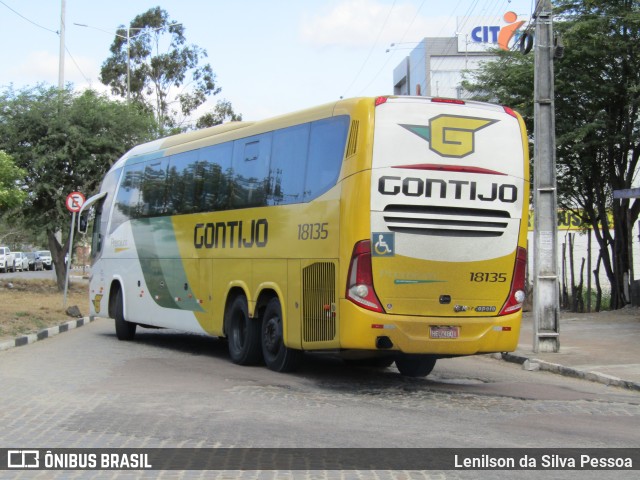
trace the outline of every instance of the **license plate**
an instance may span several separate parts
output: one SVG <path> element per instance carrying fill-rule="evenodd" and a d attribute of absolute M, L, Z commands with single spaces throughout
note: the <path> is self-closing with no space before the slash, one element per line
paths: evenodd
<path fill-rule="evenodd" d="M 455 326 L 430 326 L 430 337 L 434 339 L 455 339 L 459 337 L 459 327 Z"/>

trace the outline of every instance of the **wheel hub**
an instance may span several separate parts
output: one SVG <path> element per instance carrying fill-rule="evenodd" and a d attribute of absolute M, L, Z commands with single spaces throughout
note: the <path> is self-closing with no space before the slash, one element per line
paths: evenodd
<path fill-rule="evenodd" d="M 264 345 L 267 351 L 271 353 L 277 353 L 278 350 L 281 343 L 282 336 L 280 330 L 280 323 L 278 317 L 272 317 L 266 321 L 264 332 Z"/>

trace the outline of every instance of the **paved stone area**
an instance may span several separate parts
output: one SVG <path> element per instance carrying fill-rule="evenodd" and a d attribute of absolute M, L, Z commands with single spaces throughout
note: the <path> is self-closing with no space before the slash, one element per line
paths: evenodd
<path fill-rule="evenodd" d="M 640 392 L 640 308 L 630 306 L 620 310 L 585 314 L 562 312 L 560 320 L 560 350 L 556 352 L 533 352 L 534 338 L 534 321 L 532 312 L 524 313 L 519 344 L 515 352 L 503 355 L 503 359 L 523 364 L 527 369 L 534 370 L 540 369 L 554 373 L 625 388 Z"/>
<path fill-rule="evenodd" d="M 640 396 L 636 392 L 540 372 L 527 372 L 517 366 L 485 357 L 442 360 L 428 379 L 405 379 L 392 369 L 381 371 L 351 367 L 331 358 L 310 357 L 297 375 L 280 375 L 260 367 L 240 367 L 229 363 L 225 343 L 215 339 L 166 331 L 143 330 L 135 342 L 117 342 L 111 320 L 101 319 L 53 338 L 0 352 L 0 426 L 0 447 L 8 448 L 301 447 L 566 447 L 625 447 L 637 445 L 640 426 Z M 426 478 L 514 478 L 513 472 L 491 472 L 491 477 L 479 477 L 476 472 L 338 471 L 92 472 L 0 472 L 0 478 L 320 478 L 354 479 L 359 478 L 403 479 Z M 607 478 L 593 472 L 554 472 L 553 478 Z M 539 472 L 521 472 L 517 478 L 538 478 Z M 633 478 L 624 472 L 609 478 Z"/>

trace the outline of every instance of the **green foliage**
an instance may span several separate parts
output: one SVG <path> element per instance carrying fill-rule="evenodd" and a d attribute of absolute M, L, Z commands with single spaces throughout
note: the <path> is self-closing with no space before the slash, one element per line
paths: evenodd
<path fill-rule="evenodd" d="M 585 220 L 592 224 L 603 258 L 603 265 L 611 284 L 613 309 L 625 304 L 623 275 L 629 270 L 628 244 L 633 238 L 627 226 L 627 217 L 634 223 L 640 212 L 640 201 L 613 200 L 612 190 L 630 188 L 637 172 L 640 153 L 640 2 L 625 0 L 556 0 L 554 4 L 554 32 L 564 40 L 564 56 L 554 60 L 555 86 L 555 114 L 559 203 L 562 208 L 583 208 Z M 467 88 L 483 99 L 490 98 L 519 110 L 523 115 L 529 129 L 533 133 L 533 54 L 523 58 L 520 53 L 506 52 L 493 64 L 487 64 Z M 614 226 L 607 223 L 607 211 L 613 211 Z"/>
<path fill-rule="evenodd" d="M 463 83 L 463 87 L 472 94 L 475 100 L 497 103 L 511 107 L 522 115 L 529 132 L 533 132 L 533 92 L 534 82 L 533 67 L 533 55 L 523 55 L 510 51 L 496 50 L 491 53 L 497 54 L 497 60 L 485 63 L 482 68 L 471 77 L 467 74 L 467 79 Z"/>
<path fill-rule="evenodd" d="M 212 111 L 206 113 L 199 118 L 196 124 L 196 128 L 203 128 L 215 126 L 223 123 L 226 121 L 242 121 L 242 115 L 234 113 L 231 103 L 227 100 L 219 100 Z"/>
<path fill-rule="evenodd" d="M 8 89 L 0 97 L 1 118 L 0 127 L 0 147 L 12 155 L 17 165 L 26 172 L 25 180 L 30 190 L 23 210 L 25 220 L 32 228 L 56 231 L 67 221 L 68 213 L 64 205 L 65 195 L 76 190 L 89 194 L 96 191 L 102 178 L 112 163 L 127 150 L 136 144 L 152 138 L 153 120 L 135 109 L 108 99 L 91 90 L 78 94 L 68 89 L 63 91 L 41 86 L 17 92 Z"/>
<path fill-rule="evenodd" d="M 208 97 L 219 93 L 220 89 L 216 84 L 216 76 L 209 64 L 201 64 L 208 55 L 205 50 L 195 45 L 188 45 L 184 35 L 185 29 L 183 25 L 170 20 L 167 12 L 159 7 L 154 7 L 134 18 L 128 27 L 120 27 L 110 49 L 112 55 L 103 63 L 100 80 L 111 88 L 113 93 L 125 98 L 130 95 L 131 100 L 138 103 L 155 114 L 162 134 L 179 131 L 183 120 L 207 101 Z M 127 87 L 128 77 L 130 84 L 130 93 Z M 127 76 L 127 64 L 131 67 Z M 171 91 L 178 93 L 172 98 Z"/>
<path fill-rule="evenodd" d="M 136 144 L 150 140 L 156 127 L 152 116 L 132 106 L 112 101 L 105 96 L 90 90 L 75 94 L 70 88 L 62 91 L 51 87 L 39 86 L 18 91 L 9 89 L 0 94 L 0 147 L 13 157 L 17 166 L 25 172 L 25 182 L 28 187 L 28 195 L 19 212 L 21 222 L 36 232 L 45 232 L 55 261 L 62 261 L 66 247 L 61 247 L 53 235 L 58 231 L 69 232 L 70 215 L 65 206 L 65 197 L 73 191 L 79 191 L 88 196 L 96 192 L 105 173 L 117 158 Z"/>
<path fill-rule="evenodd" d="M 8 209 L 19 206 L 23 202 L 27 195 L 22 186 L 25 172 L 15 165 L 12 158 L 0 149 L 0 213 Z"/>

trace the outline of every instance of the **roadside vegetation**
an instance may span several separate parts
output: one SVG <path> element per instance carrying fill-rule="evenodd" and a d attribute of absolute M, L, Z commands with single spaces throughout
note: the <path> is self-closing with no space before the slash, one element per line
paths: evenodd
<path fill-rule="evenodd" d="M 221 92 L 212 67 L 206 61 L 206 50 L 187 42 L 185 25 L 171 19 L 169 13 L 157 6 L 139 15 L 115 34 L 110 50 L 111 54 L 102 65 L 100 79 L 111 91 L 111 96 L 92 90 L 78 90 L 70 83 L 63 89 L 43 84 L 16 89 L 11 85 L 0 88 L 0 244 L 8 246 L 14 251 L 29 251 L 33 245 L 50 251 L 56 271 L 58 289 L 62 291 L 64 283 L 63 268 L 66 254 L 84 239 L 75 238 L 75 245 L 70 247 L 68 237 L 70 216 L 65 205 L 66 196 L 72 192 L 81 192 L 88 198 L 97 192 L 106 172 L 119 157 L 135 145 L 167 135 L 241 119 L 228 100 L 220 99 L 208 112 L 201 112 L 206 103 Z M 129 29 L 137 33 L 126 41 Z"/>
<path fill-rule="evenodd" d="M 555 88 L 555 117 L 558 206 L 579 218 L 592 230 L 600 254 L 594 270 L 603 270 L 610 284 L 602 289 L 610 292 L 610 299 L 597 298 L 595 302 L 603 308 L 619 309 L 630 303 L 628 278 L 632 267 L 631 243 L 636 238 L 633 229 L 640 216 L 640 199 L 614 199 L 613 191 L 636 188 L 640 158 L 640 1 L 574 0 L 555 0 L 554 7 L 555 58 L 553 63 Z M 530 134 L 534 135 L 534 55 L 522 55 L 518 49 L 511 51 L 498 51 L 498 61 L 485 63 L 464 85 L 474 98 L 510 106 L 522 114 Z M 596 285 L 599 277 L 592 271 Z"/>
<path fill-rule="evenodd" d="M 55 326 L 65 323 L 73 318 L 67 315 L 63 306 L 64 294 L 58 290 L 57 284 L 54 280 L 36 279 L 20 279 L 3 276 L 0 280 L 0 342 L 19 336 L 34 333 L 46 328 Z M 67 307 L 76 306 L 85 317 L 88 313 L 88 284 L 84 282 L 70 282 L 67 298 Z"/>

